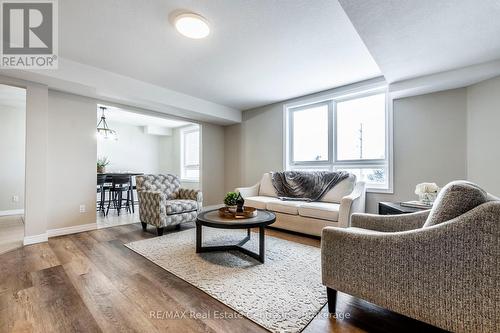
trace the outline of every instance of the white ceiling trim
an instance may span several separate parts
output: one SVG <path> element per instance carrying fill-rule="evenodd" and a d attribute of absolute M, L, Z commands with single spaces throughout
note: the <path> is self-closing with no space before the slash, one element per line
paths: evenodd
<path fill-rule="evenodd" d="M 159 112 L 166 114 L 194 120 L 224 125 L 232 124 L 241 122 L 241 111 L 185 94 L 104 70 L 65 59 L 59 57 L 59 70 L 22 70 L 0 69 L 0 73 L 6 76 L 47 85 L 50 89 L 84 96 Z"/>

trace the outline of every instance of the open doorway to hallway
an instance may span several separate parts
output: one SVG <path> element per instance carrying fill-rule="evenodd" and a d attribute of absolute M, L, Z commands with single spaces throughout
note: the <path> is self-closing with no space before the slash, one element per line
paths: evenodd
<path fill-rule="evenodd" d="M 136 177 L 145 174 L 172 174 L 178 176 L 183 188 L 200 189 L 200 151 L 201 143 L 200 126 L 195 123 L 154 114 L 148 114 L 121 108 L 105 105 L 98 105 L 97 112 L 97 217 L 97 226 L 100 228 L 140 222 L 137 190 L 136 185 Z"/>
<path fill-rule="evenodd" d="M 26 89 L 5 85 L 0 85 L 0 156 L 1 160 L 0 167 L 0 207 L 0 254 L 22 246 L 24 235 L 24 204 L 25 182 L 25 152 L 26 120 Z"/>

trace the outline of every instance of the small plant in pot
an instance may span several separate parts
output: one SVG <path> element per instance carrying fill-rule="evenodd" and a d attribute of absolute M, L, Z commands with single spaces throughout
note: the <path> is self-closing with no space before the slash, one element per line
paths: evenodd
<path fill-rule="evenodd" d="M 105 173 L 106 166 L 109 165 L 110 162 L 108 158 L 106 157 L 101 157 L 97 159 L 97 173 Z"/>
<path fill-rule="evenodd" d="M 231 213 L 232 212 L 236 212 L 237 208 L 239 194 L 236 192 L 228 192 L 225 197 L 224 199 L 224 203 Z"/>

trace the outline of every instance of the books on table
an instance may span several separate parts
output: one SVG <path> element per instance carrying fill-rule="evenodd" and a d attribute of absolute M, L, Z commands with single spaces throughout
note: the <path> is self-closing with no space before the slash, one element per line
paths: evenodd
<path fill-rule="evenodd" d="M 427 209 L 431 209 L 432 207 L 432 205 L 431 204 L 427 204 L 420 201 L 409 201 L 405 202 L 400 202 L 401 206 L 407 207 L 418 208 Z"/>

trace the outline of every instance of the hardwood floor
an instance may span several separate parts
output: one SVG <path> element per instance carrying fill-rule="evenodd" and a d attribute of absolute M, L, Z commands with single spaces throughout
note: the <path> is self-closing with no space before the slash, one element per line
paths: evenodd
<path fill-rule="evenodd" d="M 0 255 L 0 332 L 232 332 L 266 332 L 263 328 L 234 312 L 223 304 L 125 247 L 124 243 L 156 236 L 154 228 L 148 228 L 148 232 L 143 232 L 139 224 L 131 224 L 49 239 L 48 243 L 32 245 Z M 436 328 L 380 308 L 339 292 L 337 300 L 337 313 L 343 313 L 346 318 L 329 318 L 326 307 L 318 315 L 303 332 L 440 332 Z M 319 247 L 319 240 L 284 233 L 270 229 L 267 234 Z M 166 318 L 165 313 L 177 313 L 179 318 Z M 182 226 L 183 230 L 194 226 Z"/>

